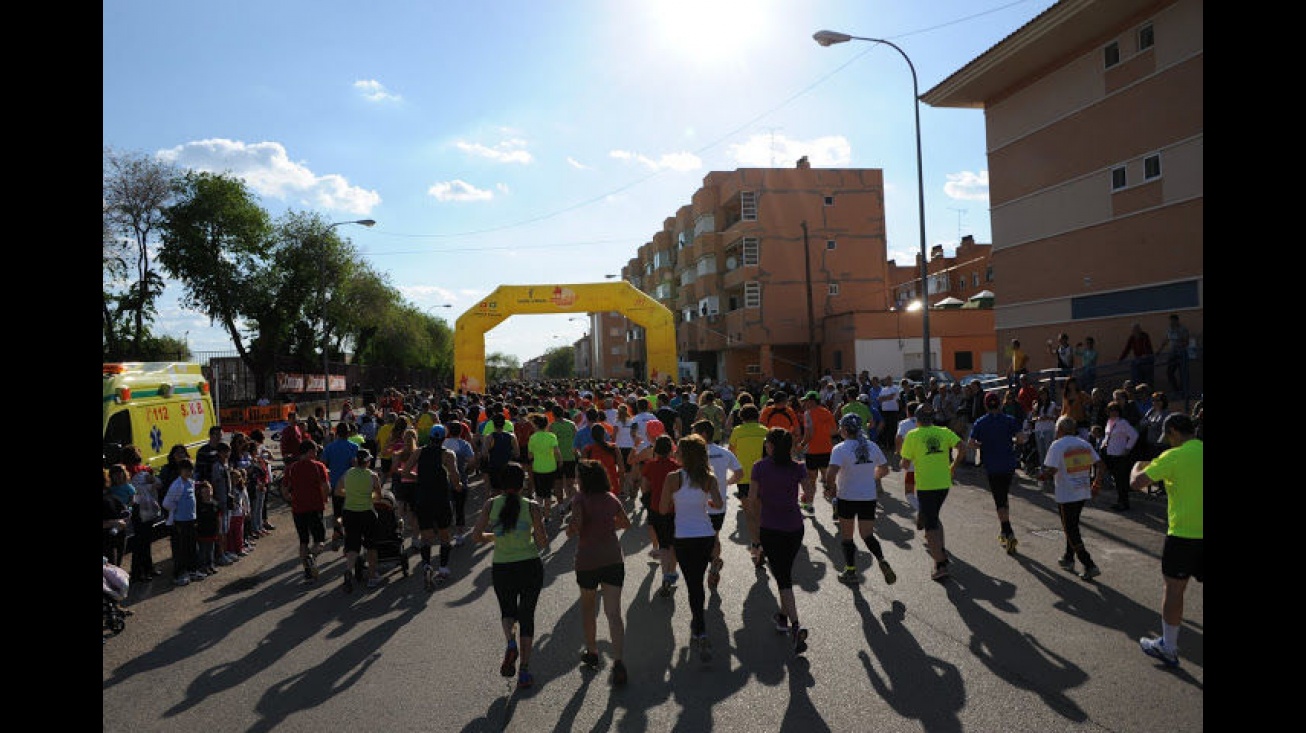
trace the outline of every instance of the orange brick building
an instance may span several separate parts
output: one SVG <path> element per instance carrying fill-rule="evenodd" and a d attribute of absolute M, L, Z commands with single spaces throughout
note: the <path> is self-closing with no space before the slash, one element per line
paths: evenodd
<path fill-rule="evenodd" d="M 677 349 L 684 373 L 733 382 L 768 377 L 812 383 L 822 374 L 853 375 L 861 371 L 897 375 L 921 364 L 921 315 L 895 307 L 896 266 L 886 259 L 882 170 L 874 169 L 814 169 L 803 157 L 794 168 L 746 168 L 708 173 L 688 204 L 679 208 L 625 266 L 621 276 L 677 314 Z M 959 374 L 981 371 L 982 353 L 997 358 L 991 310 L 968 309 L 954 312 L 931 311 L 931 350 L 935 364 Z M 626 362 L 642 378 L 642 339 L 638 325 L 627 325 Z M 959 370 L 949 356 L 956 352 L 974 353 L 973 367 Z M 964 258 L 986 249 L 970 242 Z M 605 349 L 602 337 L 590 348 Z"/>

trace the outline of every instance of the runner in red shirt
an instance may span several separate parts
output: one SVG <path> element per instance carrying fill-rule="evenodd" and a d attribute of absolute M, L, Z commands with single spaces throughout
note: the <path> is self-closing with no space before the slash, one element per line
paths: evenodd
<path fill-rule="evenodd" d="M 663 571 L 663 585 L 659 592 L 665 596 L 670 594 L 671 588 L 678 578 L 674 548 L 674 513 L 663 514 L 656 510 L 661 504 L 663 484 L 667 475 L 682 466 L 670 456 L 674 445 L 671 435 L 661 434 L 653 442 L 654 458 L 644 462 L 640 470 L 641 478 L 641 503 L 647 501 L 648 529 L 654 548 L 650 553 L 651 557 L 660 559 Z"/>
<path fill-rule="evenodd" d="M 329 476 L 326 465 L 317 459 L 318 451 L 316 443 L 311 440 L 304 440 L 299 447 L 298 458 L 287 467 L 285 474 L 286 487 L 283 492 L 288 490 L 290 497 L 283 496 L 291 505 L 295 527 L 299 540 L 299 555 L 304 568 L 304 582 L 311 583 L 319 576 L 314 557 L 321 552 L 325 539 L 323 515 L 330 491 Z M 315 542 L 311 550 L 309 546 L 310 538 Z"/>

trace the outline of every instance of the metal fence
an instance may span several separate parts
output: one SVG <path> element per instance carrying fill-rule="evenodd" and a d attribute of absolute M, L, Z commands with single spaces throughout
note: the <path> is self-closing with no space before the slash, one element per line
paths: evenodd
<path fill-rule="evenodd" d="M 189 356 L 179 353 L 177 360 L 198 362 L 213 386 L 215 400 L 220 407 L 253 405 L 261 396 L 273 401 L 282 401 L 289 396 L 278 391 L 275 373 L 303 373 L 320 374 L 320 366 L 315 369 L 304 369 L 301 363 L 289 357 L 279 358 L 275 369 L 261 383 L 234 351 L 192 351 Z M 343 393 L 374 401 L 374 395 L 387 387 L 427 390 L 452 384 L 452 374 L 434 369 L 413 369 L 331 362 L 328 369 L 332 375 L 345 375 L 346 387 Z M 293 394 L 298 401 L 313 399 L 322 392 Z"/>

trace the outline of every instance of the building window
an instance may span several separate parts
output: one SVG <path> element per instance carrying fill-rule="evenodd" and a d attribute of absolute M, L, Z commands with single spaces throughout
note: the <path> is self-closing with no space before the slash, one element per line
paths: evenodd
<path fill-rule="evenodd" d="M 610 349 L 610 355 L 620 355 L 624 353 L 624 347 L 619 346 L 615 346 Z"/>
<path fill-rule="evenodd" d="M 832 282 L 828 284 L 828 296 L 835 296 L 839 295 L 839 283 Z"/>
<path fill-rule="evenodd" d="M 1137 38 L 1138 49 L 1140 52 L 1153 46 L 1154 42 L 1154 33 L 1152 24 L 1148 23 L 1138 29 Z"/>
<path fill-rule="evenodd" d="M 834 206 L 834 196 L 830 195 L 826 195 L 824 198 L 824 206 Z"/>
<path fill-rule="evenodd" d="M 748 237 L 743 239 L 742 254 L 743 266 L 754 266 L 759 264 L 760 252 L 759 240 L 756 238 Z"/>
<path fill-rule="evenodd" d="M 740 192 L 741 210 L 741 219 L 744 221 L 757 221 L 757 208 L 756 204 L 755 193 L 751 191 Z"/>
<path fill-rule="evenodd" d="M 836 240 L 830 239 L 826 241 L 826 246 L 827 250 L 836 250 Z"/>
<path fill-rule="evenodd" d="M 1113 41 L 1105 47 L 1104 52 L 1105 68 L 1111 68 L 1120 63 L 1120 52 L 1118 42 Z"/>
<path fill-rule="evenodd" d="M 980 281 L 980 277 L 978 272 L 974 272 L 972 275 L 972 287 L 979 287 Z"/>
<path fill-rule="evenodd" d="M 960 371 L 968 371 L 974 369 L 972 352 L 968 351 L 958 351 L 954 353 L 954 369 Z"/>
<path fill-rule="evenodd" d="M 1161 177 L 1161 159 L 1159 154 L 1144 157 L 1144 180 L 1152 180 Z"/>
<path fill-rule="evenodd" d="M 836 371 L 840 371 L 843 369 L 842 350 L 833 350 L 833 369 Z"/>
<path fill-rule="evenodd" d="M 993 267 L 990 265 L 986 267 L 985 278 L 985 282 L 994 282 L 994 276 Z"/>
<path fill-rule="evenodd" d="M 744 283 L 744 308 L 760 308 L 761 304 L 761 287 L 759 282 L 753 281 Z"/>
<path fill-rule="evenodd" d="M 1126 168 L 1123 166 L 1111 169 L 1111 185 L 1112 191 L 1116 191 L 1125 188 L 1127 184 Z"/>

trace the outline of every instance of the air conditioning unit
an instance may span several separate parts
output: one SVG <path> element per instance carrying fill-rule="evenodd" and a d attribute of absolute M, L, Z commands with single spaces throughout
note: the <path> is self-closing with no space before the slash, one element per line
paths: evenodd
<path fill-rule="evenodd" d="M 750 364 L 746 366 L 745 373 L 749 375 L 761 375 L 762 371 L 760 365 L 761 364 Z"/>

